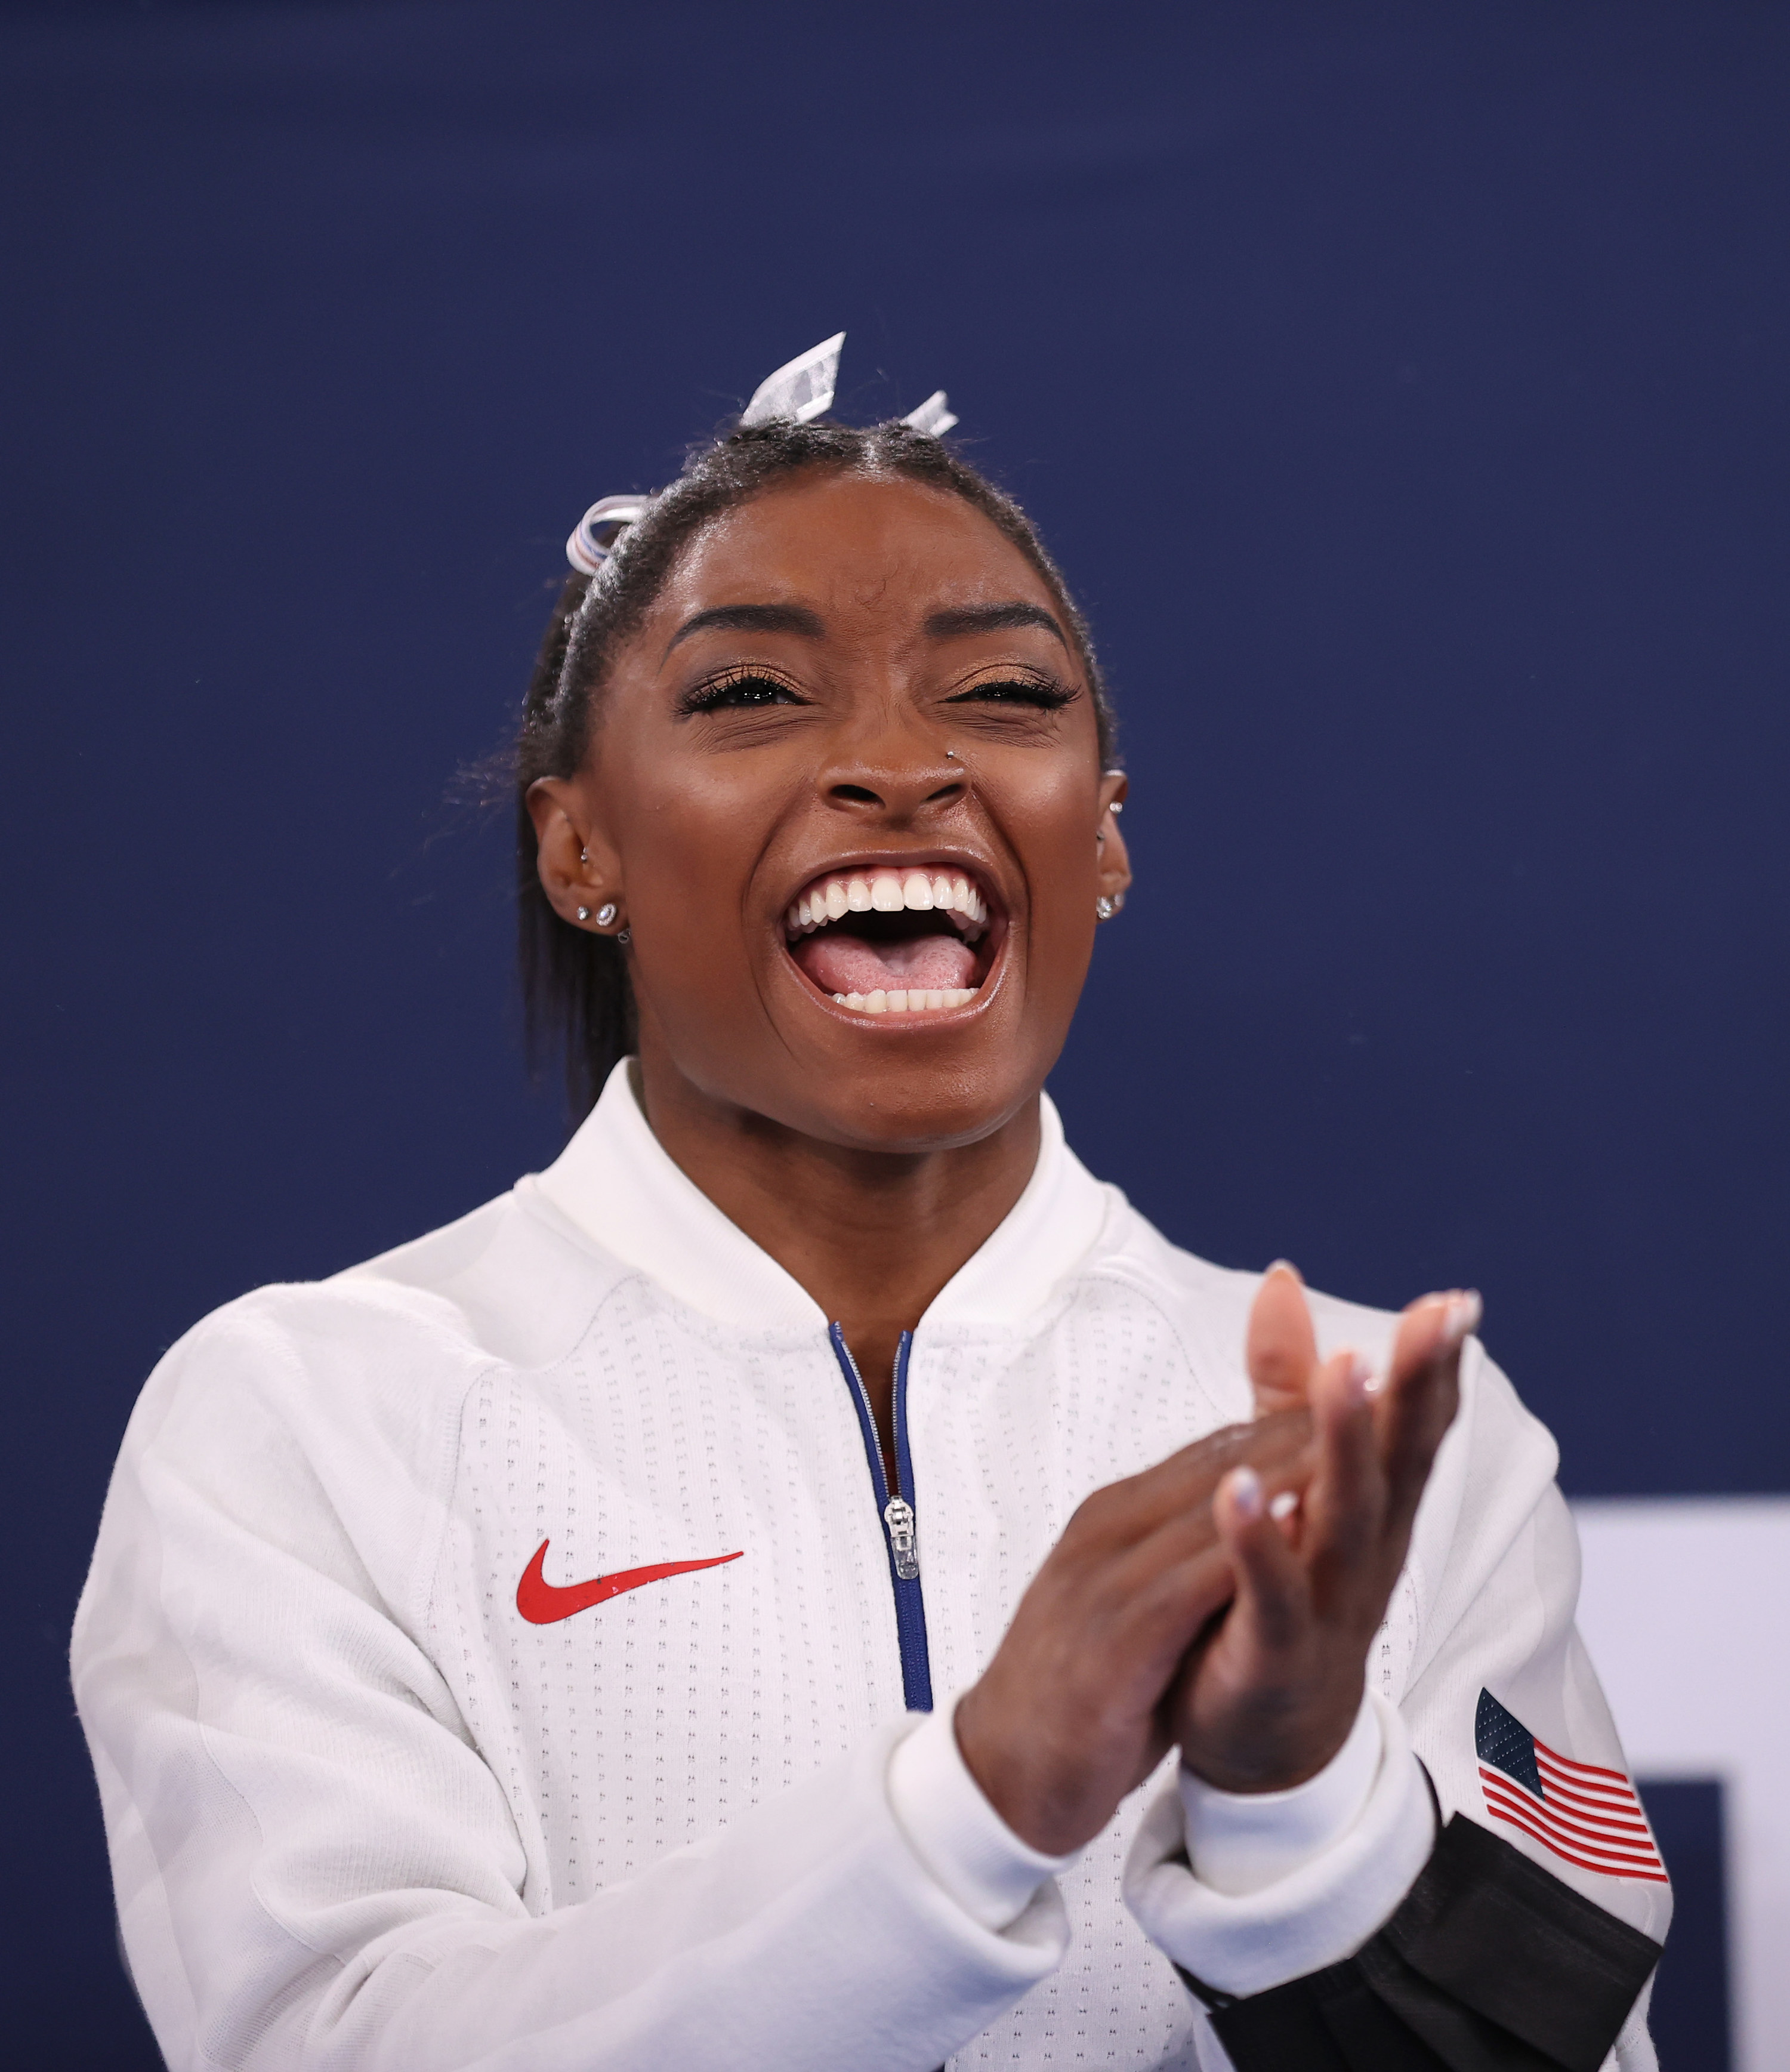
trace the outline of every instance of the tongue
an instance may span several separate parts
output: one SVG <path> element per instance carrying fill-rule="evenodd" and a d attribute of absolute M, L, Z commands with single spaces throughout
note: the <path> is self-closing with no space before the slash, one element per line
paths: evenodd
<path fill-rule="evenodd" d="M 969 945 L 954 935 L 929 934 L 907 939 L 873 941 L 837 930 L 827 930 L 793 945 L 790 953 L 815 985 L 826 993 L 868 994 L 875 990 L 960 989 L 975 985 L 975 954 Z"/>

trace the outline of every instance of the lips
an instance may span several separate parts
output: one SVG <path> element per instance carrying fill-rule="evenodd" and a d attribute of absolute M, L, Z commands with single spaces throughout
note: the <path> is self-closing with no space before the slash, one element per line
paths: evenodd
<path fill-rule="evenodd" d="M 992 913 L 989 897 L 976 878 L 954 864 L 927 861 L 829 871 L 811 881 L 784 914 L 785 935 L 791 956 L 818 988 L 850 1011 L 868 1013 L 949 1012 L 973 1001 L 991 962 L 987 944 Z"/>

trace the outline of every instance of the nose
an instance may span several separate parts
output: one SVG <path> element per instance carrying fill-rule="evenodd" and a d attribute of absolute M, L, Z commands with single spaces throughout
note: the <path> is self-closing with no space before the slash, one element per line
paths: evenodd
<path fill-rule="evenodd" d="M 961 762 L 926 729 L 890 725 L 835 756 L 819 777 L 819 790 L 827 805 L 851 816 L 900 825 L 950 807 L 967 794 L 967 779 Z"/>

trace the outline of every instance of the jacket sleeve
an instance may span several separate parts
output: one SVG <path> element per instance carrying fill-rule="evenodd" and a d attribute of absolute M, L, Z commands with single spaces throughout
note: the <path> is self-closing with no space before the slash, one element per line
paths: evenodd
<path fill-rule="evenodd" d="M 1206 2010 L 1205 2062 L 1258 2072 L 1653 2072 L 1645 2004 L 1670 1913 L 1669 1887 L 1629 1780 L 1616 1729 L 1574 1623 L 1579 1578 L 1577 1536 L 1554 1481 L 1554 1443 L 1475 1342 L 1464 1370 L 1462 1410 L 1438 1457 L 1398 1586 L 1369 1667 L 1369 1699 L 1383 1713 L 1382 1766 L 1356 1821 L 1321 1852 L 1267 1885 L 1244 1893 L 1217 1890 L 1198 1875 L 1200 1844 L 1175 1793 L 1164 1793 L 1147 1814 L 1127 1875 L 1127 1898 Z M 1414 1848 L 1412 1805 L 1427 1800 L 1421 1846 Z"/>
<path fill-rule="evenodd" d="M 1047 1877 L 1011 1919 L 986 1927 L 927 1869 L 891 1807 L 887 1773 L 913 1720 L 901 1720 L 733 1823 L 579 1903 L 544 1911 L 526 1889 L 525 1855 L 503 1785 L 481 1756 L 426 1643 L 426 1616 L 392 1579 L 428 1570 L 440 1532 L 451 1448 L 423 1428 L 392 1436 L 407 1412 L 344 1392 L 307 1430 L 289 1349 L 251 1298 L 177 1346 L 146 1388 L 120 1456 L 75 1633 L 74 1683 L 101 1788 L 123 1938 L 134 1980 L 170 2066 L 265 2072 L 663 2072 L 663 2067 L 934 2067 L 1059 1963 L 1069 1938 L 1061 1900 Z M 344 1465 L 377 1498 L 345 1523 Z"/>

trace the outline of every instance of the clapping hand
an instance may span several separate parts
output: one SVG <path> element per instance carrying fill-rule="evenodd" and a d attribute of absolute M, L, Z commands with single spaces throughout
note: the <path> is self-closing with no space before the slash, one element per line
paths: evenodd
<path fill-rule="evenodd" d="M 968 1768 L 1009 1827 L 1040 1851 L 1065 1854 L 1092 1838 L 1172 1745 L 1209 1782 L 1235 1792 L 1283 1789 L 1316 1774 L 1341 1747 L 1359 1708 L 1368 1647 L 1383 1615 L 1435 1453 L 1457 1407 L 1460 1350 L 1479 1317 L 1478 1297 L 1459 1293 L 1427 1297 L 1403 1314 L 1384 1375 L 1347 1350 L 1320 1362 L 1302 1284 L 1283 1265 L 1265 1276 L 1251 1314 L 1246 1349 L 1257 1420 L 1219 1432 L 1139 1474 L 1097 1491 L 1080 1507 L 1027 1592 L 988 1670 L 958 1704 L 956 1735 Z"/>

